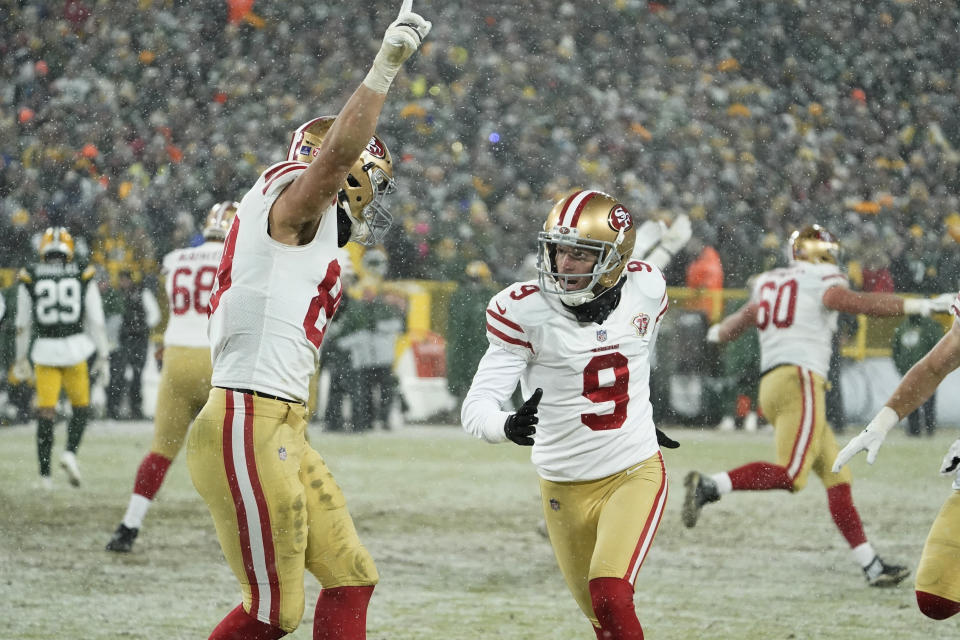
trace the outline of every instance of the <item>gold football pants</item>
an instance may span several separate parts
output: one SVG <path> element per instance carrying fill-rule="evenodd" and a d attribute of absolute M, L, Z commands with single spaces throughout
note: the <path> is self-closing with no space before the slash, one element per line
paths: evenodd
<path fill-rule="evenodd" d="M 242 589 L 244 609 L 256 619 L 291 633 L 299 625 L 304 609 L 304 569 L 309 570 L 324 588 L 375 585 L 379 578 L 372 558 L 360 542 L 341 491 L 320 455 L 305 440 L 304 406 L 213 387 L 187 439 L 187 461 L 193 483 L 211 511 L 221 548 Z"/>
<path fill-rule="evenodd" d="M 80 408 L 89 406 L 89 376 L 86 360 L 74 365 L 60 367 L 35 364 L 36 386 L 36 405 L 38 409 L 47 409 L 55 407 L 60 395 L 61 387 L 65 392 L 72 407 Z"/>
<path fill-rule="evenodd" d="M 942 506 L 931 528 L 924 546 L 917 570 L 915 589 L 960 603 L 960 490 L 954 490 Z"/>
<path fill-rule="evenodd" d="M 792 365 L 783 365 L 775 368 L 763 376 L 759 389 L 759 405 L 767 420 L 774 426 L 777 455 L 777 463 L 785 468 L 792 481 L 793 492 L 801 490 L 806 486 L 811 469 L 820 478 L 827 489 L 837 485 L 851 482 L 852 476 L 847 465 L 838 474 L 831 471 L 832 464 L 839 451 L 834 434 L 826 421 L 825 400 L 825 382 L 822 377 L 808 369 Z"/>
<path fill-rule="evenodd" d="M 568 587 L 585 616 L 598 628 L 599 624 L 592 605 L 588 582 L 596 578 L 609 577 L 627 580 L 632 585 L 649 550 L 662 517 L 667 497 L 667 485 L 662 456 L 658 451 L 655 455 L 621 472 L 593 481 L 561 483 L 540 479 L 541 495 L 547 528 L 557 561 Z"/>
<path fill-rule="evenodd" d="M 158 390 L 154 423 L 154 434 L 150 451 L 172 461 L 181 449 L 190 424 L 203 406 L 209 394 L 212 368 L 209 347 L 195 347 L 171 346 L 164 349 L 162 370 Z"/>

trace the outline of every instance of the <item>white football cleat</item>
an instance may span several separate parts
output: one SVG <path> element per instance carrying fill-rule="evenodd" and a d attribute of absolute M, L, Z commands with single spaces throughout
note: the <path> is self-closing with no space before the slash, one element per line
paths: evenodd
<path fill-rule="evenodd" d="M 60 465 L 64 470 L 67 473 L 70 484 L 75 487 L 79 487 L 81 483 L 81 478 L 79 469 L 75 454 L 69 451 L 64 451 L 60 459 Z"/>
<path fill-rule="evenodd" d="M 758 429 L 758 416 L 756 412 L 750 411 L 745 417 L 743 423 L 743 427 L 745 432 L 755 433 Z"/>
<path fill-rule="evenodd" d="M 35 488 L 40 489 L 46 491 L 53 491 L 53 484 L 51 476 L 46 476 L 40 475 L 38 481 L 34 484 Z"/>
<path fill-rule="evenodd" d="M 717 426 L 717 430 L 723 432 L 730 432 L 735 430 L 736 426 L 734 417 L 729 415 L 723 417 L 721 421 Z"/>

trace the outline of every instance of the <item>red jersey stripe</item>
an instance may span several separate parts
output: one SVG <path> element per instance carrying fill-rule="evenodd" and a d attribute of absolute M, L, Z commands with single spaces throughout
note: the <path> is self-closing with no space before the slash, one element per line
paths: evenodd
<path fill-rule="evenodd" d="M 506 326 L 519 332 L 524 334 L 524 331 L 521 326 L 507 319 L 501 315 L 488 308 L 486 311 L 486 313 Z"/>
<path fill-rule="evenodd" d="M 503 333 L 488 323 L 487 323 L 486 327 L 488 331 L 506 342 L 527 348 L 532 352 L 534 351 L 531 343 L 517 339 Z"/>

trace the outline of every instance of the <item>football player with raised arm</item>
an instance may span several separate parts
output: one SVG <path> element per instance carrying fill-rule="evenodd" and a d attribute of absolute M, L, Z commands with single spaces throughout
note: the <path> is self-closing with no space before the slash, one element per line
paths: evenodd
<path fill-rule="evenodd" d="M 630 258 L 637 240 L 633 217 L 614 197 L 596 190 L 579 190 L 557 201 L 538 236 L 538 280 L 513 284 L 494 296 L 486 309 L 488 346 L 460 410 L 464 430 L 490 443 L 511 442 L 532 447 L 531 458 L 540 478 L 542 504 L 549 537 L 568 587 L 599 639 L 624 640 L 644 637 L 632 602 L 637 576 L 660 524 L 667 497 L 667 481 L 658 442 L 677 446 L 655 429 L 649 397 L 650 360 L 658 330 L 668 306 L 665 280 L 658 266 Z M 526 402 L 514 413 L 502 411 L 519 381 Z"/>
<path fill-rule="evenodd" d="M 154 435 L 150 450 L 139 466 L 126 512 L 106 547 L 107 551 L 130 552 L 144 518 L 163 482 L 170 465 L 181 449 L 190 424 L 206 401 L 209 394 L 212 368 L 207 330 L 207 309 L 227 232 L 234 218 L 239 203 L 225 200 L 213 206 L 207 215 L 202 232 L 204 243 L 199 246 L 177 249 L 163 257 L 162 266 L 168 320 L 161 348 L 162 366 L 154 419 Z"/>
<path fill-rule="evenodd" d="M 15 326 L 16 331 L 14 377 L 20 380 L 36 379 L 37 442 L 41 488 L 52 489 L 51 466 L 56 406 L 63 389 L 71 405 L 72 413 L 67 429 L 67 443 L 59 461 L 73 487 L 80 487 L 81 477 L 76 456 L 89 418 L 90 378 L 87 361 L 95 352 L 94 375 L 105 383 L 109 376 L 108 347 L 102 303 L 93 267 L 79 264 L 74 258 L 74 239 L 65 227 L 49 227 L 42 236 L 39 247 L 41 261 L 20 271 Z M 34 332 L 37 336 L 30 345 Z"/>
<path fill-rule="evenodd" d="M 847 277 L 839 268 L 839 244 L 833 235 L 817 224 L 793 232 L 789 243 L 793 258 L 789 266 L 771 270 L 754 277 L 749 302 L 708 331 L 707 340 L 718 344 L 733 340 L 752 327 L 758 328 L 761 353 L 761 379 L 758 397 L 761 409 L 775 429 L 776 462 L 753 462 L 725 472 L 707 475 L 692 470 L 685 478 L 686 495 L 681 514 L 686 527 L 696 526 L 702 507 L 733 491 L 783 490 L 796 493 L 805 487 L 812 470 L 824 484 L 832 519 L 851 548 L 853 559 L 862 569 L 868 585 L 879 587 L 897 586 L 910 572 L 905 566 L 884 563 L 868 540 L 852 499 L 850 470 L 831 471 L 830 466 L 839 449 L 825 413 L 825 386 L 828 374 L 832 340 L 839 312 L 884 317 L 945 311 L 954 296 L 943 296 L 933 299 L 905 298 L 889 293 L 861 293 L 850 290 Z"/>
<path fill-rule="evenodd" d="M 373 560 L 360 541 L 342 493 L 320 455 L 306 440 L 305 406 L 324 334 L 342 296 L 337 249 L 352 240 L 369 246 L 380 243 L 392 220 L 380 200 L 393 189 L 391 154 L 374 130 L 389 88 L 404 62 L 417 50 L 432 25 L 412 10 L 411 0 L 403 0 L 398 18 L 388 27 L 370 71 L 335 118 L 323 117 L 306 122 L 294 132 L 285 160 L 268 168 L 241 200 L 225 243 L 210 303 L 209 332 L 213 365 L 211 392 L 187 436 L 187 462 L 194 485 L 210 509 L 224 556 L 240 584 L 243 600 L 214 630 L 209 638 L 279 638 L 299 627 L 305 606 L 304 571 L 310 571 L 323 586 L 315 607 L 313 639 L 365 639 L 366 610 L 378 576 Z"/>
<path fill-rule="evenodd" d="M 951 445 L 942 461 L 940 473 L 954 476 L 952 490 L 935 519 L 924 546 L 915 577 L 915 594 L 920 611 L 929 618 L 943 620 L 960 612 L 960 500 L 960 438 Z M 885 404 L 862 432 L 856 436 L 839 452 L 833 465 L 833 472 L 839 472 L 858 452 L 867 451 L 867 462 L 873 464 L 886 435 L 903 417 L 908 415 L 928 400 L 946 376 L 960 366 L 960 295 L 949 308 L 954 320 L 950 329 L 930 351 L 907 372 Z"/>

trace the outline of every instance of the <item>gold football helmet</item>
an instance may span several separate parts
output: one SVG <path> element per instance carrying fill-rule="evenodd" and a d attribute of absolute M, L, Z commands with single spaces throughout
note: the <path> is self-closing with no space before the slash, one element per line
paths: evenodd
<path fill-rule="evenodd" d="M 395 190 L 391 155 L 385 143 L 375 134 L 371 139 L 350 171 L 338 195 L 338 203 L 350 217 L 351 223 L 350 239 L 363 245 L 370 246 L 381 244 L 393 220 L 392 216 L 381 202 L 382 198 Z M 324 116 L 312 120 L 300 126 L 294 133 L 289 147 L 287 159 L 308 163 L 317 155 L 321 142 L 335 120 L 333 116 Z"/>
<path fill-rule="evenodd" d="M 223 201 L 213 206 L 208 213 L 202 231 L 202 236 L 207 240 L 224 241 L 238 209 L 240 203 L 233 201 Z"/>
<path fill-rule="evenodd" d="M 41 238 L 38 251 L 43 260 L 56 256 L 62 256 L 67 261 L 73 260 L 74 254 L 74 240 L 71 234 L 64 227 L 58 226 L 53 227 L 48 227 L 44 232 Z"/>
<path fill-rule="evenodd" d="M 570 306 L 578 306 L 594 299 L 618 282 L 632 253 L 636 238 L 636 230 L 630 212 L 613 197 L 605 193 L 591 190 L 578 190 L 564 197 L 553 206 L 538 237 L 538 268 L 541 291 L 559 295 L 562 302 Z M 591 273 L 579 274 L 560 274 L 555 261 L 557 245 L 564 245 L 598 253 L 598 258 Z M 568 290 L 567 282 L 586 277 L 591 278 L 587 286 L 574 290 Z"/>
<path fill-rule="evenodd" d="M 790 243 L 793 260 L 821 263 L 839 264 L 839 255 L 840 249 L 838 241 L 835 236 L 818 224 L 814 224 L 793 232 L 790 237 Z"/>

